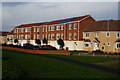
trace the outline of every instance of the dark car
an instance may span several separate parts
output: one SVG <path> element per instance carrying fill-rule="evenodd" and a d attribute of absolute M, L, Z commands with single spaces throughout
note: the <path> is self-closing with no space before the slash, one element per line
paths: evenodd
<path fill-rule="evenodd" d="M 58 50 L 56 48 L 50 45 L 43 45 L 39 47 L 41 48 L 39 49 L 44 50 Z"/>
<path fill-rule="evenodd" d="M 33 45 L 29 43 L 25 43 L 24 45 L 23 43 L 23 47 L 33 49 L 35 50 L 36 48 L 37 50 L 41 48 L 38 46 Z"/>

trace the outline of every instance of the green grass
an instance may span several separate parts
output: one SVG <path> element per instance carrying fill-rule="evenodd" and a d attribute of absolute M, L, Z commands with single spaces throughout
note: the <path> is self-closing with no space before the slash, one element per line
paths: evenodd
<path fill-rule="evenodd" d="M 95 69 L 83 66 L 73 64 L 58 60 L 45 57 L 33 55 L 27 54 L 21 54 L 19 53 L 24 53 L 26 52 L 22 52 L 13 50 L 3 49 L 2 53 L 3 59 L 3 75 L 4 73 L 3 77 L 6 78 L 6 77 L 13 78 L 15 75 L 15 78 L 20 78 L 18 77 L 23 76 L 25 78 L 118 78 L 118 75 L 110 73 Z M 67 56 L 63 56 L 66 57 L 67 59 Z M 7 73 L 5 72 L 8 71 Z M 19 74 L 16 74 L 17 73 Z"/>
<path fill-rule="evenodd" d="M 50 55 L 64 58 L 75 60 L 84 62 L 89 63 L 94 63 L 101 62 L 105 62 L 115 60 L 120 60 L 120 58 L 111 58 L 103 57 L 89 56 L 74 56 L 62 55 L 58 55 L 48 54 Z"/>

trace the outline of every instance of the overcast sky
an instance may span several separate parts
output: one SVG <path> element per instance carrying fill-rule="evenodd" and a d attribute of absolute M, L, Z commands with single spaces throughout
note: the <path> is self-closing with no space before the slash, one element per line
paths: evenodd
<path fill-rule="evenodd" d="M 91 15 L 95 20 L 103 20 L 114 19 L 114 20 L 118 19 L 118 2 L 2 2 L 2 16 L 0 12 L 0 17 L 2 17 L 2 28 L 3 31 L 8 31 L 12 30 L 15 26 L 22 24 L 26 24 L 38 22 L 42 22 L 55 20 L 67 18 L 81 16 L 87 15 Z M 0 6 L 1 8 L 1 4 Z"/>

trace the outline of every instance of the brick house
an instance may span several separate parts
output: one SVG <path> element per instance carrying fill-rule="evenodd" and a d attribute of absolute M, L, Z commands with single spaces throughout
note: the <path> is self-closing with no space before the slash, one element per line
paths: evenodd
<path fill-rule="evenodd" d="M 9 32 L 2 31 L 1 33 L 0 31 L 0 44 L 6 44 L 7 42 L 7 35 Z"/>
<path fill-rule="evenodd" d="M 83 33 L 82 33 L 84 28 L 88 26 L 87 25 L 91 22 L 96 21 L 89 15 L 84 15 L 86 16 L 82 16 L 70 18 L 58 20 L 48 22 L 36 23 L 26 24 L 20 25 L 14 28 L 14 36 L 19 39 L 19 42 L 22 43 L 26 43 L 28 39 L 32 44 L 36 45 L 35 42 L 36 39 L 38 39 L 42 40 L 44 37 L 48 39 L 48 44 L 51 45 L 52 45 L 58 48 L 59 46 L 57 45 L 57 41 L 60 37 L 61 38 L 63 39 L 65 43 L 65 47 L 69 47 L 70 50 L 82 50 L 83 48 L 83 42 L 82 37 L 83 39 Z"/>
<path fill-rule="evenodd" d="M 119 26 L 120 20 L 101 20 L 103 21 L 98 21 L 92 22 L 84 29 L 83 34 L 84 46 L 83 50 L 88 51 L 92 51 L 99 50 L 104 52 L 113 53 L 120 53 L 120 24 Z"/>

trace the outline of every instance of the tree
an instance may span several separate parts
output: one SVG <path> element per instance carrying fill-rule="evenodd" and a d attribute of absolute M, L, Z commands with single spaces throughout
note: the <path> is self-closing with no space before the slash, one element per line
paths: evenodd
<path fill-rule="evenodd" d="M 62 48 L 62 51 L 64 46 L 64 42 L 60 37 L 57 41 L 57 42 L 60 47 L 60 51 Z"/>
<path fill-rule="evenodd" d="M 41 41 L 38 39 L 36 39 L 35 42 L 36 44 L 41 45 Z"/>
<path fill-rule="evenodd" d="M 15 38 L 14 43 L 18 43 L 19 42 L 17 38 L 16 40 Z"/>
<path fill-rule="evenodd" d="M 46 45 L 48 44 L 48 40 L 44 37 L 43 41 L 42 39 L 43 44 L 47 44 Z"/>

